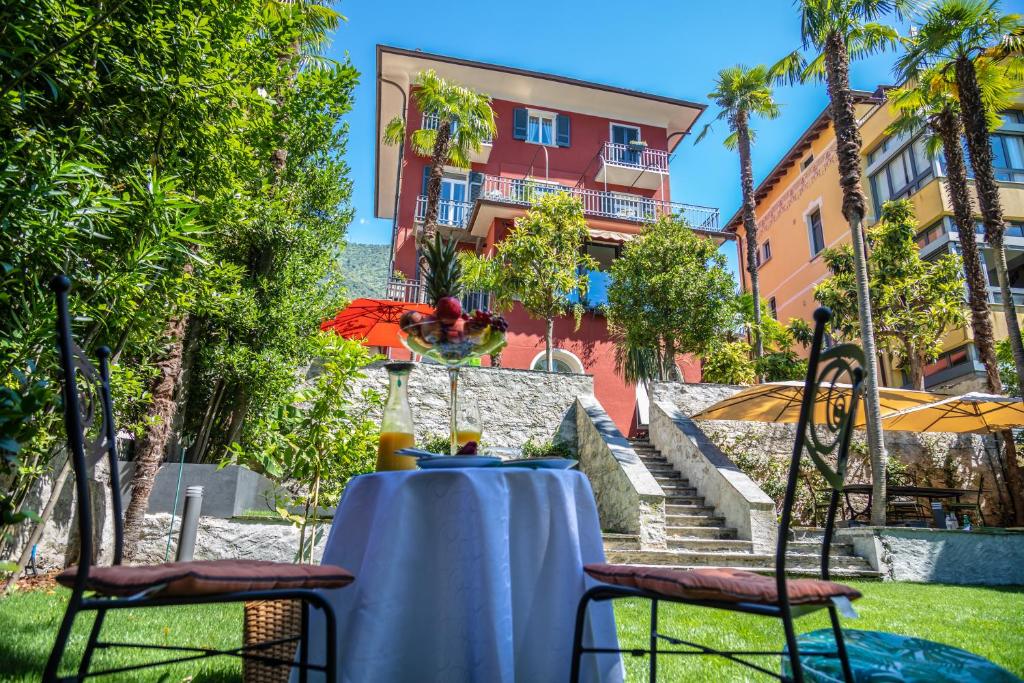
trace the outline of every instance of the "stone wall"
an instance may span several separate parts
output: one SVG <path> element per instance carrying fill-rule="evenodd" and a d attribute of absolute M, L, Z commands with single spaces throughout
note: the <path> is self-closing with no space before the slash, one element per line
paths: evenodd
<path fill-rule="evenodd" d="M 580 469 L 586 473 L 594 492 L 603 531 L 633 534 L 638 535 L 642 548 L 665 548 L 665 494 L 661 487 L 608 415 L 593 396 L 577 397 L 576 412 Z"/>
<path fill-rule="evenodd" d="M 576 443 L 574 408 L 577 395 L 593 395 L 593 380 L 592 376 L 497 368 L 465 368 L 460 371 L 459 392 L 461 398 L 477 400 L 484 425 L 482 440 L 489 446 L 512 448 L 520 447 L 528 440 L 538 443 L 558 438 L 572 444 Z M 446 435 L 448 431 L 449 380 L 447 370 L 443 366 L 420 363 L 414 368 L 409 379 L 409 398 L 418 439 L 430 435 Z M 377 389 L 384 395 L 387 391 L 387 373 L 381 362 L 367 369 L 368 377 L 361 384 Z"/>
<path fill-rule="evenodd" d="M 855 553 L 866 559 L 884 580 L 976 585 L 1024 585 L 1024 533 L 1003 532 L 998 530 L 976 530 L 971 532 L 935 529 L 856 527 L 837 531 L 836 541 L 853 544 Z"/>
<path fill-rule="evenodd" d="M 996 476 L 999 454 L 991 438 L 970 434 L 893 432 L 885 431 L 884 436 L 890 458 L 897 458 L 915 484 L 960 488 L 977 488 L 982 477 L 986 489 L 992 492 L 984 497 L 983 510 L 989 523 L 995 523 L 1003 517 L 1005 491 L 1001 478 Z M 701 420 L 698 427 L 714 444 L 729 456 L 744 450 L 770 454 L 785 463 L 791 458 L 796 428 L 794 424 Z M 744 388 L 740 386 L 707 384 L 657 383 L 653 386 L 652 401 L 663 401 L 673 403 L 683 415 L 691 416 Z M 870 480 L 870 466 L 867 458 L 866 435 L 861 431 L 854 431 L 848 482 L 865 482 Z"/>

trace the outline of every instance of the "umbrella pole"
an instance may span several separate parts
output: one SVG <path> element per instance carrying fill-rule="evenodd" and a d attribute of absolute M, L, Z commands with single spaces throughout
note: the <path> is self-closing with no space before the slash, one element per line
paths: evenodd
<path fill-rule="evenodd" d="M 459 449 L 457 427 L 457 401 L 459 372 L 460 368 L 457 366 L 448 367 L 450 386 L 450 454 L 455 455 Z"/>

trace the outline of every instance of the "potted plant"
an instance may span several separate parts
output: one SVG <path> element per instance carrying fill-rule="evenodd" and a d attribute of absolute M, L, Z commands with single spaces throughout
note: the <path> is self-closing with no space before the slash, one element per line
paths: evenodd
<path fill-rule="evenodd" d="M 640 152 L 644 151 L 648 147 L 646 141 L 640 140 L 630 140 L 627 144 L 630 150 Z"/>

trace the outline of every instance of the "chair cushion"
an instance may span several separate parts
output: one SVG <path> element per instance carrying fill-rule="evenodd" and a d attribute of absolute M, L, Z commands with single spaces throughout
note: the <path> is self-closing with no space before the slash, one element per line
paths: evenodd
<path fill-rule="evenodd" d="M 1002 668 L 977 655 L 955 647 L 919 638 L 882 632 L 843 629 L 844 639 L 855 681 L 941 683 L 1020 683 L 1021 679 Z M 835 652 L 834 634 L 830 628 L 799 635 L 797 639 L 805 681 L 838 683 L 843 680 L 841 665 L 837 658 L 804 654 L 810 652 Z M 782 674 L 792 676 L 790 661 L 785 656 L 782 660 Z"/>
<path fill-rule="evenodd" d="M 164 584 L 163 588 L 155 594 L 163 597 L 208 595 L 242 591 L 305 588 L 338 588 L 349 585 L 355 577 L 343 568 L 329 565 L 304 565 L 253 560 L 207 560 L 135 566 L 122 565 L 89 567 L 86 588 L 106 595 L 127 596 Z M 73 566 L 60 573 L 55 579 L 62 585 L 70 587 L 74 584 L 78 568 Z"/>
<path fill-rule="evenodd" d="M 778 595 L 775 577 L 736 569 L 714 568 L 683 570 L 666 567 L 645 567 L 625 565 L 590 564 L 585 566 L 585 571 L 594 578 L 603 582 L 640 589 L 672 599 L 744 602 L 771 605 L 778 604 Z M 842 584 L 812 579 L 795 579 L 786 581 L 790 605 L 827 604 L 831 598 L 843 596 L 853 600 L 862 596 L 860 592 Z"/>

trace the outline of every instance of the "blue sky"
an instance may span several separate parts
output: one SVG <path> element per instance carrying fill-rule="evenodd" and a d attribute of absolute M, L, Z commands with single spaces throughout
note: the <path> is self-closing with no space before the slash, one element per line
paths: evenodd
<path fill-rule="evenodd" d="M 364 1 L 339 5 L 349 20 L 336 31 L 330 54 L 339 59 L 347 53 L 361 73 L 354 109 L 348 117 L 350 134 L 347 156 L 355 186 L 353 200 L 356 216 L 349 231 L 349 241 L 387 243 L 391 222 L 373 218 L 375 106 L 375 47 L 378 43 L 552 73 L 705 103 L 719 69 L 732 64 L 772 63 L 799 44 L 799 18 L 790 0 L 685 0 L 674 2 L 647 0 L 565 0 L 537 3 L 430 3 L 401 0 Z M 671 163 L 672 200 L 719 207 L 724 221 L 738 208 L 740 198 L 737 155 L 721 146 L 728 129 L 720 122 L 699 145 L 692 144 L 697 132 L 718 113 L 712 106 L 698 120 L 694 133 L 680 144 Z M 753 152 L 755 182 L 759 182 L 828 102 L 824 84 L 779 88 L 776 93 L 784 112 L 776 121 L 757 121 L 758 140 Z M 869 90 L 891 81 L 892 52 L 853 64 L 852 86 Z M 735 250 L 730 247 L 725 252 L 734 262 Z"/>

